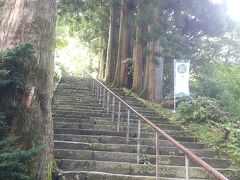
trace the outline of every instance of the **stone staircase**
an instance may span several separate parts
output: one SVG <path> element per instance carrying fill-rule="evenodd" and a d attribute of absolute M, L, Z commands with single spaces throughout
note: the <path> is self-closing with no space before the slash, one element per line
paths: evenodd
<path fill-rule="evenodd" d="M 88 87 L 89 79 L 72 77 L 63 77 L 59 84 L 55 93 L 52 107 L 53 111 L 54 129 L 54 153 L 57 164 L 63 175 L 60 179 L 67 180 L 155 180 L 155 132 L 146 124 L 142 122 L 141 137 L 141 155 L 140 164 L 137 163 L 137 116 L 131 113 L 130 120 L 130 136 L 129 143 L 126 145 L 126 134 L 125 130 L 126 116 L 126 109 L 122 111 L 121 118 L 120 131 L 117 133 L 117 121 L 111 122 L 111 113 L 107 113 L 105 108 L 100 104 L 98 99 L 93 94 Z M 227 176 L 231 179 L 240 179 L 232 176 L 233 170 L 229 169 L 230 163 L 228 160 L 220 159 L 215 158 L 215 152 L 204 147 L 204 144 L 197 142 L 195 138 L 185 132 L 179 127 L 171 124 L 167 119 L 160 117 L 153 111 L 145 108 L 143 103 L 137 100 L 133 97 L 125 96 L 121 89 L 112 88 L 113 91 L 139 112 L 149 119 L 182 144 L 204 160 L 206 162 Z M 185 158 L 183 153 L 162 137 L 160 137 L 160 170 L 161 180 L 178 180 L 185 179 Z M 203 179 L 214 179 L 203 169 L 194 163 L 190 162 L 190 179 L 198 180 Z"/>

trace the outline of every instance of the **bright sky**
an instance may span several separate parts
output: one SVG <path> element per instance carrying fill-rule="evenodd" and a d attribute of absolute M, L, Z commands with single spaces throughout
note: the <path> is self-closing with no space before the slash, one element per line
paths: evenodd
<path fill-rule="evenodd" d="M 240 9 L 239 11 L 240 5 L 240 0 L 227 0 L 228 12 L 227 12 L 230 17 L 234 20 L 240 22 Z M 209 0 L 212 1 L 214 3 L 221 3 L 224 1 L 222 0 Z"/>

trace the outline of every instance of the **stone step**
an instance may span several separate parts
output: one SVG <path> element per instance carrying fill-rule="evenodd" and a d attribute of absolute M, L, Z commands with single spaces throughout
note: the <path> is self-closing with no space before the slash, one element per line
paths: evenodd
<path fill-rule="evenodd" d="M 52 115 L 54 119 L 58 118 L 75 119 L 87 119 L 89 118 L 97 120 L 105 120 L 112 121 L 112 119 L 111 114 L 101 113 L 91 113 L 85 112 L 77 114 L 62 114 L 55 114 L 53 111 L 53 115 Z M 149 118 L 150 121 L 157 125 L 160 124 L 172 124 L 168 121 L 167 121 L 163 118 Z M 130 122 L 132 123 L 136 123 L 138 122 L 138 118 L 130 116 Z M 127 117 L 126 115 L 122 116 L 124 115 L 120 116 L 121 122 L 125 122 L 127 121 Z M 114 117 L 114 119 L 116 122 L 118 117 L 116 113 Z M 143 119 L 141 122 L 144 123 Z"/>
<path fill-rule="evenodd" d="M 78 127 L 79 124 L 86 124 L 90 126 L 95 126 L 94 130 L 95 129 L 103 129 L 112 131 L 116 131 L 117 129 L 117 123 L 115 120 L 114 122 L 105 120 L 97 121 L 99 120 L 89 119 L 69 119 L 69 120 L 65 118 L 54 118 L 54 122 L 55 128 L 74 128 Z M 187 132 L 180 130 L 165 129 L 164 131 L 169 134 L 177 136 L 189 137 L 190 136 Z M 154 131 L 148 124 L 144 123 L 142 123 L 141 126 L 141 130 L 144 130 L 141 132 L 154 132 Z M 137 123 L 130 123 L 129 128 L 130 126 L 130 132 L 137 132 Z M 126 122 L 120 122 L 120 131 L 126 131 Z M 169 126 L 169 124 L 159 124 L 159 127 L 164 127 L 165 125 Z M 191 136 L 194 142 L 197 139 Z"/>
<path fill-rule="evenodd" d="M 144 176 L 132 175 L 116 174 L 100 172 L 90 171 L 63 171 L 62 173 L 64 177 L 65 178 L 61 177 L 60 180 L 68 179 L 66 180 L 156 180 L 156 177 L 152 176 Z M 185 180 L 185 178 L 174 178 L 160 177 L 160 180 Z M 209 180 L 209 178 L 207 179 L 201 179 L 191 178 L 191 180 Z"/>
<path fill-rule="evenodd" d="M 131 148 L 128 146 L 126 146 L 129 144 L 114 144 L 90 143 L 77 142 L 67 141 L 62 141 L 54 140 L 54 144 L 55 148 L 60 149 L 79 149 L 84 148 L 91 149 L 90 147 L 92 146 L 98 149 L 94 149 L 92 150 L 103 151 L 114 151 L 114 150 L 116 147 L 119 151 L 120 149 L 118 148 L 122 148 L 124 149 L 120 151 L 127 151 L 128 153 L 128 150 L 123 150 L 127 147 Z M 186 142 L 179 142 L 183 145 L 191 149 L 203 149 L 201 145 L 202 144 L 197 144 Z M 147 149 L 148 147 L 149 146 L 155 146 L 155 145 L 152 141 L 151 143 L 151 139 L 144 139 L 142 140 L 146 140 L 141 142 L 141 145 L 146 145 Z M 162 147 L 174 147 L 172 144 L 165 140 L 159 140 L 160 144 L 161 142 Z M 134 145 L 132 146 L 134 152 L 136 152 L 136 148 L 135 147 L 137 143 L 133 144 L 134 143 L 130 143 L 129 145 Z"/>
<path fill-rule="evenodd" d="M 67 114 L 60 113 L 62 114 L 54 114 L 51 116 L 56 117 L 67 117 L 76 118 L 80 118 L 95 117 L 108 117 L 112 116 L 110 114 L 102 113 L 97 113 L 99 112 L 94 113 L 86 112 L 81 112 L 83 113 L 80 113 L 76 114 L 78 113 L 73 114 L 69 113 Z"/>
<path fill-rule="evenodd" d="M 61 98 L 61 99 L 59 98 L 55 100 L 54 99 L 54 103 L 67 105 L 68 107 L 69 105 L 73 106 L 77 104 L 77 105 L 81 103 L 82 102 L 78 99 L 74 99 L 74 97 L 70 98 L 66 98 L 66 99 Z M 99 100 L 97 100 L 93 97 L 91 96 L 86 100 L 88 100 L 90 105 L 94 108 L 94 107 L 98 107 L 99 105 Z M 142 109 L 145 107 L 141 104 L 136 103 L 138 102 L 127 102 L 129 105 L 135 109 Z M 115 108 L 117 109 L 118 107 L 118 103 L 115 103 Z M 125 109 L 128 107 L 123 108 Z M 77 97 L 76 95 L 75 97 Z M 102 105 L 101 103 L 100 105 Z M 71 101 L 72 100 L 74 101 Z M 111 106 L 111 103 L 110 104 Z"/>
<path fill-rule="evenodd" d="M 54 150 L 55 158 L 58 159 L 66 159 L 85 160 L 106 161 L 118 162 L 137 163 L 137 154 L 135 153 L 118 152 L 96 151 L 82 150 L 60 149 L 56 149 Z M 159 164 L 164 165 L 181 166 L 185 166 L 185 157 L 183 156 L 171 155 L 160 155 L 160 157 Z M 231 163 L 227 160 L 208 158 L 201 158 L 210 165 L 215 168 L 228 168 L 230 164 Z M 153 166 L 156 162 L 156 155 L 141 154 L 140 160 L 140 164 L 153 164 Z M 200 166 L 190 160 L 190 167 L 198 167 Z"/>
<path fill-rule="evenodd" d="M 115 174 L 136 175 L 151 176 L 155 176 L 155 165 L 145 164 L 134 164 L 122 162 L 97 161 L 85 160 L 84 160 L 62 159 L 61 160 L 57 160 L 58 164 L 58 165 L 62 170 L 67 171 L 71 170 L 72 171 L 95 171 Z M 164 177 L 179 178 L 185 178 L 185 167 L 181 166 L 170 166 L 160 165 L 160 176 Z M 208 179 L 208 178 L 212 179 L 213 177 L 207 172 L 202 168 L 196 167 L 191 167 L 189 168 L 190 174 L 190 178 L 203 178 Z M 227 175 L 231 174 L 233 170 L 227 169 L 217 169 L 221 172 Z"/>
<path fill-rule="evenodd" d="M 127 105 L 128 104 L 135 109 L 140 108 L 144 108 L 145 106 L 143 104 L 136 101 L 126 101 Z M 94 102 L 91 102 L 91 106 L 93 106 L 93 107 L 97 105 L 98 103 L 98 101 Z M 117 107 L 118 106 L 118 102 L 115 102 L 115 106 Z"/>
<path fill-rule="evenodd" d="M 61 117 L 53 117 L 54 122 L 63 122 L 76 123 L 80 123 L 97 124 L 107 125 L 110 124 L 116 124 L 117 120 L 117 117 L 112 123 L 112 119 L 108 118 L 100 117 L 92 117 L 94 118 L 88 117 L 84 118 L 68 117 L 63 117 L 59 116 Z M 138 120 L 130 119 L 130 126 L 135 127 L 137 127 Z M 173 125 L 166 121 L 160 121 L 158 123 L 154 123 L 157 125 L 160 124 Z M 121 118 L 120 121 L 121 121 L 120 123 L 121 125 L 125 125 L 126 123 L 126 119 Z M 150 126 L 146 123 L 142 122 L 141 125 L 144 126 Z M 183 132 L 184 134 L 184 131 L 180 131 Z"/>
<path fill-rule="evenodd" d="M 105 112 L 105 114 L 107 110 L 106 109 L 106 105 L 105 103 L 104 109 L 102 105 L 100 106 L 94 107 L 94 108 L 90 106 L 83 105 L 79 106 L 81 107 L 77 106 L 74 108 L 71 106 L 61 105 L 57 104 L 59 105 L 55 106 L 53 104 L 52 110 L 55 112 L 77 112 L 81 110 L 85 110 L 90 111 L 95 110 L 93 111 Z M 137 109 L 138 112 L 144 115 L 157 116 L 157 114 L 155 112 L 144 109 L 139 110 Z M 126 113 L 127 113 L 127 109 L 121 109 L 121 114 Z M 113 112 L 112 111 L 112 109 L 110 106 L 109 108 L 109 113 Z"/>
<path fill-rule="evenodd" d="M 97 180 L 155 180 L 156 178 L 152 176 L 138 176 L 118 174 L 114 174 L 101 172 L 87 171 L 63 171 L 62 174 L 63 174 L 61 178 L 60 176 L 60 180 Z M 162 178 L 161 176 L 161 180 L 176 180 L 171 178 Z"/>
<path fill-rule="evenodd" d="M 117 122 L 112 122 L 110 120 L 108 125 L 96 124 L 83 123 L 61 122 L 54 122 L 54 128 L 71 128 L 88 129 L 92 129 L 97 130 L 99 129 L 107 131 L 116 131 L 117 129 Z M 162 129 L 165 130 L 172 130 L 173 132 L 177 130 L 181 131 L 181 128 L 177 126 L 166 124 L 158 124 L 157 126 Z M 141 128 L 141 132 L 149 133 L 153 133 L 155 132 L 154 129 L 146 124 L 142 124 Z M 137 132 L 138 128 L 137 128 L 136 124 L 131 123 L 129 129 L 131 130 L 128 132 Z M 126 131 L 126 127 L 125 123 L 122 123 L 120 127 L 120 131 Z M 191 139 L 194 141 L 196 139 L 192 137 Z"/>
<path fill-rule="evenodd" d="M 168 124 L 172 125 L 174 124 L 170 124 L 172 123 L 164 119 L 160 118 L 157 120 L 149 120 L 152 122 L 157 125 L 160 124 Z M 112 117 L 90 117 L 90 119 L 98 120 L 102 121 L 100 120 L 112 121 Z M 138 123 L 138 119 L 140 118 L 132 119 L 134 118 L 130 118 L 130 123 Z M 126 122 L 127 118 L 126 120 L 126 117 L 121 117 L 121 122 Z M 142 119 L 141 124 L 148 124 L 143 120 Z M 117 121 L 117 116 L 115 116 L 114 121 Z"/>
<path fill-rule="evenodd" d="M 67 147 L 72 145 L 67 143 L 75 142 L 90 143 L 90 144 L 94 143 L 103 144 L 112 144 L 114 143 L 118 149 L 116 149 L 120 151 L 122 146 L 129 146 L 130 150 L 131 151 L 126 151 L 129 152 L 136 151 L 137 138 L 130 138 L 128 144 L 126 144 L 126 138 L 124 137 L 110 136 L 97 136 L 81 135 L 55 134 L 54 137 L 55 142 L 56 140 L 56 145 L 61 146 L 61 142 L 66 142 Z M 142 149 L 143 147 L 142 152 L 143 152 L 147 151 L 148 153 L 155 154 L 156 150 L 155 149 L 155 140 L 151 139 L 142 138 L 141 141 Z M 173 146 L 160 146 L 160 150 L 159 150 L 161 154 L 170 155 L 184 155 L 184 153 L 177 148 Z M 191 149 L 197 156 L 204 157 L 208 157 L 212 158 L 214 157 L 216 153 L 214 151 L 206 149 Z"/>
<path fill-rule="evenodd" d="M 126 132 L 122 131 L 117 132 L 115 131 L 110 131 L 94 129 L 86 129 L 68 128 L 55 128 L 54 131 L 55 134 L 66 134 L 85 135 L 100 135 L 115 136 L 120 137 L 118 136 L 125 137 L 126 137 Z M 195 138 L 188 136 L 180 136 L 178 135 L 174 136 L 174 132 L 169 131 L 169 134 L 178 141 L 185 142 L 193 143 L 194 146 L 199 147 L 203 147 L 203 144 L 197 143 L 196 144 Z M 141 136 L 141 140 L 143 138 L 150 138 L 154 139 L 155 137 L 155 133 L 152 133 L 142 132 L 140 136 Z M 137 136 L 137 132 L 130 132 L 129 135 L 131 137 L 136 138 Z M 160 136 L 161 138 L 159 139 L 166 139 Z"/>

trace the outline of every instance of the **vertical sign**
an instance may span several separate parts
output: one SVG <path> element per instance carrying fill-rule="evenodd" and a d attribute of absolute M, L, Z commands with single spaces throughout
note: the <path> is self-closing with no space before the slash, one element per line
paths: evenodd
<path fill-rule="evenodd" d="M 190 60 L 181 60 L 175 59 L 174 62 L 174 112 L 176 109 L 176 97 L 190 96 L 189 95 L 189 76 Z"/>

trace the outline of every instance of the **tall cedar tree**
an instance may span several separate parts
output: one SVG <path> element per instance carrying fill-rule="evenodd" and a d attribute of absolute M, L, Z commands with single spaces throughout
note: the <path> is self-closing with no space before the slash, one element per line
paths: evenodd
<path fill-rule="evenodd" d="M 120 28 L 119 31 L 119 38 L 118 49 L 117 62 L 115 74 L 114 85 L 118 87 L 120 86 L 124 86 L 127 87 L 128 83 L 128 64 L 126 61 L 127 58 L 129 58 L 129 50 L 128 45 L 129 41 L 128 37 L 129 33 L 129 22 L 130 4 L 130 0 L 123 0 L 121 6 Z"/>
<path fill-rule="evenodd" d="M 137 19 L 136 36 L 136 40 L 134 53 L 133 58 L 134 56 L 134 66 L 133 81 L 133 85 L 132 90 L 137 93 L 139 93 L 142 91 L 143 85 L 143 49 L 142 45 L 143 27 L 142 18 L 143 14 L 142 9 L 143 4 L 142 0 L 138 0 L 137 5 Z"/>
<path fill-rule="evenodd" d="M 36 169 L 35 179 L 47 180 L 47 172 L 51 169 L 52 163 L 52 156 L 53 128 L 51 114 L 51 107 L 52 89 L 54 48 L 56 13 L 56 0 L 37 0 L 33 1 L 21 0 L 8 0 L 3 3 L 0 10 L 1 14 L 0 19 L 0 51 L 20 45 L 18 44 L 30 43 L 34 44 L 36 51 L 31 63 L 27 65 L 26 77 L 24 93 L 19 95 L 17 104 L 20 110 L 14 114 L 11 130 L 13 133 L 21 138 L 21 143 L 23 147 L 29 147 L 41 145 L 47 145 L 47 146 L 39 158 L 32 165 L 33 169 Z"/>
<path fill-rule="evenodd" d="M 119 10 L 119 1 L 117 0 L 113 0 L 110 7 L 110 18 L 109 33 L 108 46 L 107 50 L 107 54 L 105 78 L 106 82 L 113 82 L 116 68 L 117 53 L 118 45 L 119 21 L 119 16 L 118 18 Z"/>

